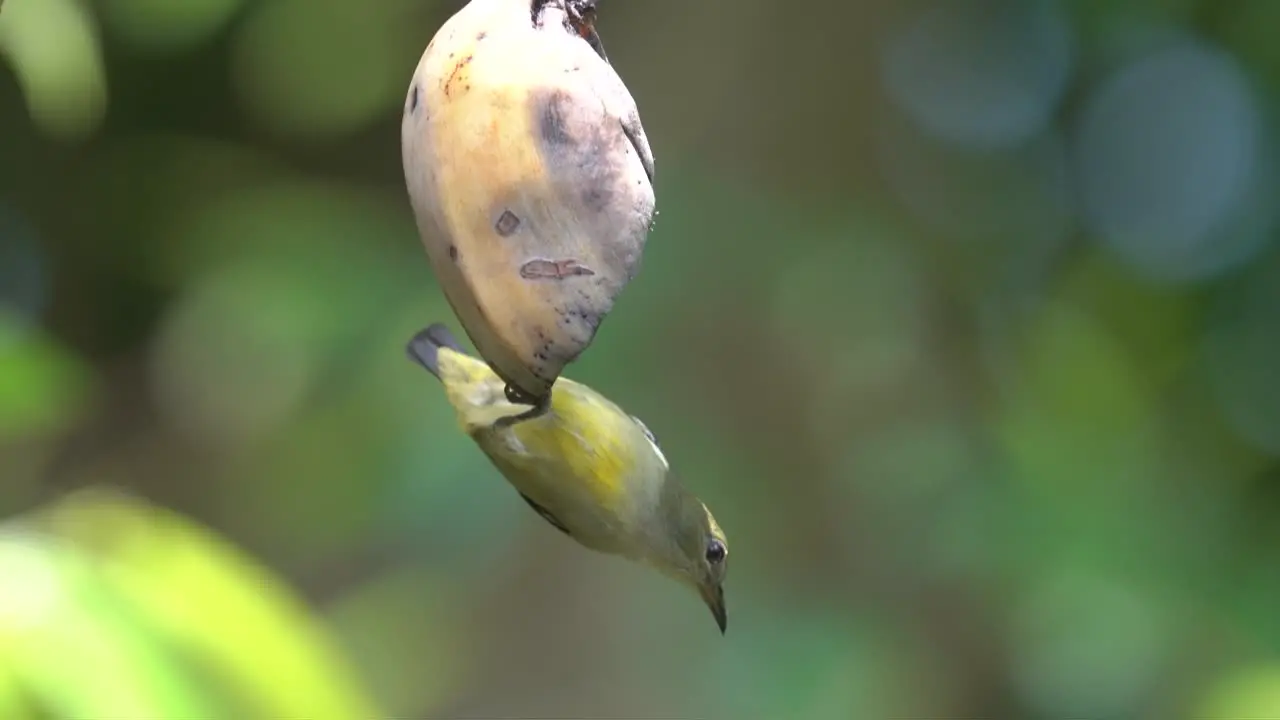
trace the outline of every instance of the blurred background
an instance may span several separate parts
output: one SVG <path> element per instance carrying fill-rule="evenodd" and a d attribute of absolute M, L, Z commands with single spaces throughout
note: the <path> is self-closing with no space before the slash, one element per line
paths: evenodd
<path fill-rule="evenodd" d="M 1280 717 L 1280 249 L 1276 242 L 1280 3 L 1269 0 L 826 2 L 606 0 L 598 25 L 611 60 L 635 96 L 657 159 L 658 218 L 640 273 L 569 376 L 593 384 L 646 421 L 685 480 L 715 511 L 733 544 L 725 638 L 695 595 L 646 569 L 579 549 L 531 512 L 458 429 L 438 385 L 403 357 L 406 337 L 434 319 L 456 324 L 431 276 L 404 191 L 399 142 L 400 105 L 421 50 L 460 3 L 428 0 L 5 0 L 0 18 L 0 715 L 5 717 L 268 718 L 464 717 L 795 718 L 954 717 Z"/>

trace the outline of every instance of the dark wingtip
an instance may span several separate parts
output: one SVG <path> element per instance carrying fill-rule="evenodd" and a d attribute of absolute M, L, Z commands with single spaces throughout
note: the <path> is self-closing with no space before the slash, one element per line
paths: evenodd
<path fill-rule="evenodd" d="M 440 377 L 438 352 L 440 348 L 447 348 L 459 352 L 464 352 L 452 334 L 443 323 L 435 323 L 413 335 L 406 346 L 406 352 L 409 358 L 420 365 L 438 378 Z"/>

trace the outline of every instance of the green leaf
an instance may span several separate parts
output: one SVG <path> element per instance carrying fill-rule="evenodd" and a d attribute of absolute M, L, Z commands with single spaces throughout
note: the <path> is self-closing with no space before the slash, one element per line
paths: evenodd
<path fill-rule="evenodd" d="M 0 668 L 8 667 L 0 676 L 0 708 L 23 703 L 24 696 L 62 717 L 208 717 L 213 709 L 203 704 L 159 647 L 117 612 L 108 588 L 100 582 L 87 558 L 54 537 L 18 531 L 0 538 L 0 571 L 5 579 L 6 591 L 0 598 Z M 16 716 L 6 711 L 4 717 Z"/>
<path fill-rule="evenodd" d="M 48 525 L 82 552 L 93 557 L 112 587 L 161 633 L 193 655 L 256 706 L 261 717 L 360 718 L 377 716 L 328 636 L 299 599 L 266 570 L 205 529 L 173 513 L 116 494 L 99 491 L 70 497 L 46 513 Z M 160 717 L 164 713 L 125 713 L 137 717 Z"/>

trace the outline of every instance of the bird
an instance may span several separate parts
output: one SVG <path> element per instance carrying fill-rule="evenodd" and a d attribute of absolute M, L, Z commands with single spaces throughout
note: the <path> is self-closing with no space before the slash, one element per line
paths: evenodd
<path fill-rule="evenodd" d="M 649 429 L 638 419 L 590 387 L 562 376 L 553 387 L 546 411 L 536 417 L 516 419 L 526 408 L 507 399 L 503 380 L 484 361 L 465 352 L 445 325 L 437 322 L 415 334 L 406 345 L 407 355 L 440 381 L 459 424 L 529 506 L 550 525 L 588 549 L 633 561 L 653 568 L 698 593 L 724 635 L 727 625 L 724 587 L 729 555 L 727 536 L 704 503 L 681 483 Z"/>

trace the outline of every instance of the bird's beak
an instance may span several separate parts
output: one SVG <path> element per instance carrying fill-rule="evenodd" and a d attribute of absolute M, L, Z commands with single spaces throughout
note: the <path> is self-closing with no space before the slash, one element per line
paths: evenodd
<path fill-rule="evenodd" d="M 723 587 L 720 585 L 706 585 L 700 587 L 700 593 L 704 601 L 711 611 L 715 619 L 720 630 L 724 635 L 727 625 L 727 612 L 725 603 Z"/>

